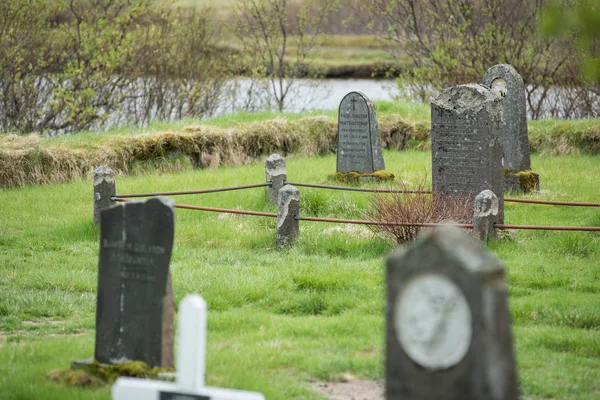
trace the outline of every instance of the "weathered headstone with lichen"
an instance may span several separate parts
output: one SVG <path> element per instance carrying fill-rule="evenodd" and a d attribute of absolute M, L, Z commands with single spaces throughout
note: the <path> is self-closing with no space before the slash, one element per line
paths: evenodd
<path fill-rule="evenodd" d="M 174 301 L 169 269 L 174 237 L 174 202 L 167 198 L 153 198 L 145 201 L 132 201 L 109 208 L 101 212 L 101 222 L 96 321 L 95 361 L 106 364 L 116 364 L 134 360 L 143 361 L 151 367 L 169 367 L 173 365 L 174 327 L 173 323 Z"/>
<path fill-rule="evenodd" d="M 466 234 L 454 227 L 444 227 L 435 230 L 420 239 L 412 246 L 388 258 L 387 265 L 386 351 L 385 372 L 387 400 L 515 400 L 519 398 L 518 382 L 511 327 L 511 319 L 507 301 L 507 286 L 504 267 L 497 259 L 483 250 L 481 246 Z"/>
<path fill-rule="evenodd" d="M 505 190 L 526 191 L 539 190 L 539 175 L 531 171 L 531 165 L 526 112 L 526 97 L 523 79 L 513 66 L 506 64 L 498 64 L 488 69 L 485 74 L 483 80 L 484 85 L 500 92 L 504 99 L 502 104 L 504 117 L 503 122 L 503 132 L 501 138 L 503 153 L 503 164 L 505 172 Z"/>
<path fill-rule="evenodd" d="M 473 202 L 477 194 L 488 188 L 498 196 L 499 206 L 499 222 L 503 224 L 504 180 L 502 162 L 502 147 L 500 141 L 503 114 L 502 103 L 503 99 L 498 92 L 478 84 L 470 84 L 456 86 L 443 90 L 431 103 L 432 180 L 434 195 L 466 196 Z"/>
<path fill-rule="evenodd" d="M 341 101 L 338 112 L 337 165 L 337 173 L 356 172 L 360 174 L 369 174 L 385 169 L 377 121 L 374 107 L 371 101 L 363 94 L 359 92 L 350 92 Z"/>

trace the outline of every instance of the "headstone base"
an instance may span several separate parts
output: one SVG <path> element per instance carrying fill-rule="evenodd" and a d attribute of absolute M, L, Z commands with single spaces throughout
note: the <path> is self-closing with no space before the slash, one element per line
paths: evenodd
<path fill-rule="evenodd" d="M 372 173 L 361 173 L 356 171 L 352 171 L 345 173 L 339 172 L 329 175 L 329 179 L 345 183 L 379 182 L 392 181 L 395 179 L 395 175 L 384 170 L 379 170 Z"/>
<path fill-rule="evenodd" d="M 505 182 L 504 187 L 506 192 L 519 192 L 523 193 L 536 192 L 540 190 L 539 174 L 536 173 L 530 170 L 524 171 L 517 171 L 505 170 Z"/>

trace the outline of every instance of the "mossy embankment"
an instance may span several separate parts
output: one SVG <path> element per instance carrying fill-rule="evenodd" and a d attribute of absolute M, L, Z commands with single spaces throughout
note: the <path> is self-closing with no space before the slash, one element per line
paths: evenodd
<path fill-rule="evenodd" d="M 54 139 L 31 135 L 27 136 L 7 135 L 0 137 L 0 188 L 17 187 L 32 184 L 51 184 L 89 176 L 95 167 L 106 164 L 119 173 L 127 174 L 136 172 L 148 165 L 152 168 L 177 169 L 196 167 L 215 167 L 221 165 L 237 165 L 246 164 L 274 153 L 313 156 L 335 152 L 337 125 L 335 118 L 326 116 L 311 116 L 298 119 L 280 117 L 231 128 L 222 128 L 206 125 L 191 126 L 178 131 L 167 131 L 151 134 L 129 135 L 108 135 L 91 143 L 74 140 L 70 143 L 63 139 L 59 144 L 53 143 Z M 381 116 L 379 123 L 383 147 L 401 150 L 406 148 L 427 150 L 429 129 L 406 121 L 398 115 Z"/>
<path fill-rule="evenodd" d="M 330 115 L 297 116 L 285 115 L 264 120 L 239 123 L 232 127 L 215 126 L 209 121 L 202 125 L 192 125 L 181 129 L 139 134 L 126 133 L 118 134 L 103 134 L 50 138 L 38 136 L 0 135 L 0 188 L 17 187 L 34 184 L 52 184 L 90 176 L 94 168 L 105 163 L 120 174 L 133 174 L 156 169 L 163 170 L 173 170 L 246 164 L 274 153 L 285 155 L 323 155 L 334 152 L 336 147 L 337 123 L 336 116 Z M 600 120 L 579 120 L 567 121 L 547 120 L 529 122 L 529 134 L 531 151 L 544 155 L 579 154 L 600 154 Z M 424 109 L 419 108 L 411 114 L 399 113 L 392 103 L 381 103 L 378 117 L 382 146 L 388 149 L 403 150 L 407 149 L 426 150 L 430 148 L 429 130 L 430 125 Z"/>

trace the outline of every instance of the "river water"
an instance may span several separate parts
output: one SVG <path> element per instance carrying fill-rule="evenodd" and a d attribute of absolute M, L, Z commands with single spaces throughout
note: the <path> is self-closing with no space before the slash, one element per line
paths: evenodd
<path fill-rule="evenodd" d="M 393 100 L 399 93 L 395 82 L 391 80 L 347 79 L 342 80 L 334 79 L 310 80 L 303 79 L 294 81 L 289 92 L 286 96 L 285 101 L 284 111 L 297 112 L 320 110 L 336 110 L 343 97 L 349 92 L 354 91 L 361 92 L 373 101 L 380 100 Z M 253 92 L 249 89 L 252 83 L 249 79 L 240 79 L 228 82 L 227 89 L 231 94 L 217 108 L 215 115 L 221 115 L 240 110 L 256 110 L 277 109 L 272 99 L 267 99 L 263 90 L 259 89 Z"/>
<path fill-rule="evenodd" d="M 317 110 L 337 110 L 341 99 L 350 91 L 360 91 L 373 101 L 380 100 L 392 101 L 402 98 L 406 101 L 406 95 L 410 95 L 412 89 L 404 86 L 401 91 L 394 80 L 343 79 L 325 79 L 321 80 L 296 80 L 290 92 L 286 97 L 284 111 L 297 112 Z M 587 118 L 600 116 L 600 93 L 598 89 L 590 90 L 583 88 L 566 88 L 552 87 L 548 88 L 527 86 L 526 90 L 527 102 L 527 118 Z M 241 110 L 255 111 L 271 109 L 276 109 L 274 102 L 269 102 L 264 90 L 252 90 L 252 82 L 248 79 L 238 79 L 227 82 L 225 91 L 230 95 L 224 96 L 216 110 L 215 115 L 221 115 Z M 433 96 L 436 92 L 430 87 L 425 86 L 425 90 Z"/>

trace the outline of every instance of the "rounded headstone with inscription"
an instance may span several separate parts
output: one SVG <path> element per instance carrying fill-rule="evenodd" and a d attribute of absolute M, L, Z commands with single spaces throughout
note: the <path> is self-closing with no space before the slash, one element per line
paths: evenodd
<path fill-rule="evenodd" d="M 378 126 L 374 107 L 371 101 L 363 94 L 359 92 L 349 92 L 342 100 L 339 107 L 338 116 L 337 172 L 345 173 L 353 171 L 361 173 L 372 173 L 376 171 L 385 169 Z"/>
<path fill-rule="evenodd" d="M 502 104 L 504 117 L 503 120 L 503 131 L 501 139 L 504 155 L 504 169 L 516 171 L 530 170 L 531 166 L 526 113 L 526 98 L 524 82 L 522 78 L 515 68 L 508 64 L 498 64 L 488 69 L 485 74 L 483 80 L 484 85 L 500 92 L 504 99 Z"/>

